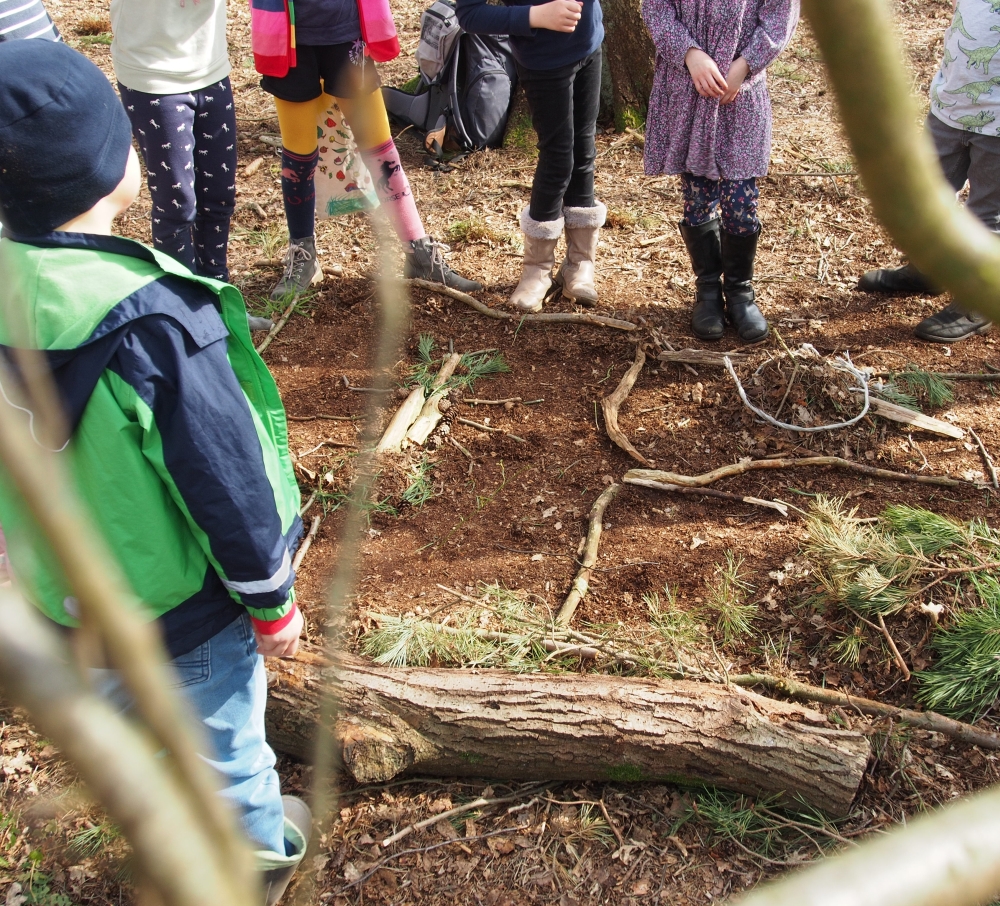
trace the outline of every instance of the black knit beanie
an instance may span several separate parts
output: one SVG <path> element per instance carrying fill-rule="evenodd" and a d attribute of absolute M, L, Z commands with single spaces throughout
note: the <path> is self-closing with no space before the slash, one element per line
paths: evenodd
<path fill-rule="evenodd" d="M 9 232 L 24 238 L 42 235 L 87 211 L 116 188 L 124 176 L 131 142 L 131 130 L 127 116 L 109 81 L 97 67 L 83 55 L 61 43 L 42 40 L 0 41 L 0 221 Z"/>

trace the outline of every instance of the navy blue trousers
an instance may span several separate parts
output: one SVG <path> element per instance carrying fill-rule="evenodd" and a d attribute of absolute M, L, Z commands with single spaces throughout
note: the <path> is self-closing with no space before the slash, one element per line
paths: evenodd
<path fill-rule="evenodd" d="M 227 258 L 230 221 L 235 208 L 237 155 L 235 110 L 229 77 L 198 91 L 174 95 L 154 95 L 132 90 L 119 83 L 119 91 L 147 169 L 147 178 L 153 204 L 152 233 L 154 247 L 174 257 L 198 275 L 229 281 Z"/>

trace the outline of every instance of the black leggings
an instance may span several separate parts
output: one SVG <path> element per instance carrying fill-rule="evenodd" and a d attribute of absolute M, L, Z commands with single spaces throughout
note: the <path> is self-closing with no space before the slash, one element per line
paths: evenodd
<path fill-rule="evenodd" d="M 552 70 L 533 70 L 518 66 L 519 79 L 524 88 L 538 140 L 539 157 L 533 181 L 529 214 L 535 221 L 552 221 L 560 218 L 563 207 L 594 207 L 594 175 L 596 123 L 600 100 L 602 54 L 599 47 L 593 54 L 571 65 Z"/>
<path fill-rule="evenodd" d="M 229 77 L 198 91 L 162 96 L 131 90 L 119 83 L 120 92 L 147 170 L 148 183 L 153 204 L 152 233 L 154 247 L 174 257 L 196 274 L 228 281 L 227 253 L 230 223 L 236 201 L 236 119 Z"/>

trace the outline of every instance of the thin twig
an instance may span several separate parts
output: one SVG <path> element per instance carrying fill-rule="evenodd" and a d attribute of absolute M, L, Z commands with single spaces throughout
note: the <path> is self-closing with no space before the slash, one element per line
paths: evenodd
<path fill-rule="evenodd" d="M 897 647 L 894 640 L 889 632 L 887 628 L 882 614 L 877 614 L 878 625 L 881 632 L 885 638 L 895 660 L 903 675 L 904 681 L 909 681 L 911 677 L 910 672 Z"/>
<path fill-rule="evenodd" d="M 498 320 L 511 320 L 526 324 L 574 323 L 606 327 L 626 331 L 635 331 L 638 325 L 628 321 L 585 312 L 553 312 L 537 314 L 515 314 L 493 308 L 465 293 L 442 284 L 417 278 L 410 278 L 407 282 L 414 287 L 448 296 L 467 305 L 485 316 Z"/>
<path fill-rule="evenodd" d="M 568 627 L 577 608 L 587 593 L 592 569 L 597 560 L 598 550 L 603 529 L 603 516 L 607 507 L 617 494 L 621 486 L 615 483 L 608 486 L 596 500 L 590 512 L 588 532 L 581 560 L 581 565 L 573 582 L 570 591 L 555 620 L 555 625 L 559 627 Z"/>
<path fill-rule="evenodd" d="M 263 340 L 255 349 L 260 356 L 266 350 L 277 335 L 287 323 L 300 301 L 298 296 L 291 301 L 282 314 L 277 323 L 275 323 Z"/>
<path fill-rule="evenodd" d="M 304 517 L 307 512 L 312 506 L 317 498 L 319 493 L 317 490 L 313 490 L 305 504 L 303 504 L 299 511 L 300 517 Z"/>
<path fill-rule="evenodd" d="M 501 428 L 489 426 L 485 424 L 468 419 L 460 417 L 455 420 L 461 424 L 473 427 L 487 432 L 496 433 L 501 433 L 520 443 L 527 443 L 524 439 L 518 436 L 508 432 Z"/>
<path fill-rule="evenodd" d="M 599 801 L 599 806 L 606 821 L 609 827 L 612 831 L 618 843 L 620 848 L 625 846 L 625 840 L 609 813 L 605 803 L 602 797 Z"/>
<path fill-rule="evenodd" d="M 493 400 L 474 398 L 463 398 L 462 402 L 466 404 L 477 405 L 500 405 L 509 403 L 513 403 L 525 405 L 533 405 L 543 403 L 544 399 L 531 400 L 527 401 L 519 397 L 511 397 L 513 398 Z"/>
<path fill-rule="evenodd" d="M 970 434 L 978 446 L 980 453 L 988 472 L 992 485 L 994 489 L 1000 489 L 996 468 L 992 459 L 978 435 L 971 427 L 969 429 Z"/>
<path fill-rule="evenodd" d="M 313 517 L 310 529 L 295 555 L 292 562 L 292 570 L 297 571 L 317 534 L 319 528 L 322 521 L 322 516 L 318 515 Z"/>
<path fill-rule="evenodd" d="M 473 810 L 514 801 L 536 793 L 552 785 L 552 783 L 536 785 L 509 796 L 493 798 L 478 798 L 471 802 L 453 808 L 410 825 L 382 840 L 381 845 L 384 849 L 416 831 L 422 830 L 439 822 Z"/>
<path fill-rule="evenodd" d="M 670 484 L 653 481 L 637 480 L 628 483 L 657 490 L 674 493 L 692 495 L 702 495 L 730 501 L 765 507 L 777 511 L 783 516 L 787 516 L 789 505 L 776 500 L 766 500 L 750 496 L 743 496 L 708 488 L 687 487 L 675 484 Z"/>
<path fill-rule="evenodd" d="M 315 420 L 348 421 L 358 421 L 364 419 L 365 416 L 337 416 L 325 414 L 318 414 L 307 416 L 298 416 L 286 415 L 286 419 L 290 421 L 301 422 L 307 422 Z"/>

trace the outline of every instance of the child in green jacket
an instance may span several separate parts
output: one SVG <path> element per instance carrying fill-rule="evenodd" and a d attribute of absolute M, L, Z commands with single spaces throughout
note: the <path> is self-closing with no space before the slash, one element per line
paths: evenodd
<path fill-rule="evenodd" d="M 262 655 L 291 656 L 296 650 L 303 621 L 295 605 L 291 559 L 302 530 L 298 493 L 289 458 L 284 413 L 273 380 L 251 344 L 242 297 L 232 286 L 193 274 L 171 257 L 111 233 L 112 220 L 136 199 L 141 177 L 128 119 L 110 84 L 92 62 L 61 43 L 27 41 L 0 43 L 0 218 L 5 226 L 0 248 L 0 346 L 39 349 L 48 361 L 70 433 L 58 450 L 96 529 L 115 553 L 144 613 L 159 624 L 184 697 L 203 721 L 211 749 L 203 755 L 224 776 L 223 794 L 238 811 L 269 885 L 268 902 L 274 903 L 303 854 L 309 819 L 304 803 L 281 796 L 274 755 L 263 736 L 266 681 Z M 33 542 L 31 519 L 9 481 L 0 472 L 0 513 L 18 586 L 49 619 L 66 628 L 77 624 L 77 603 L 50 553 Z M 109 696 L 117 680 L 103 674 Z M 8 405 L 14 388 L 0 388 Z M 19 409 L 33 429 L 32 413 Z"/>

